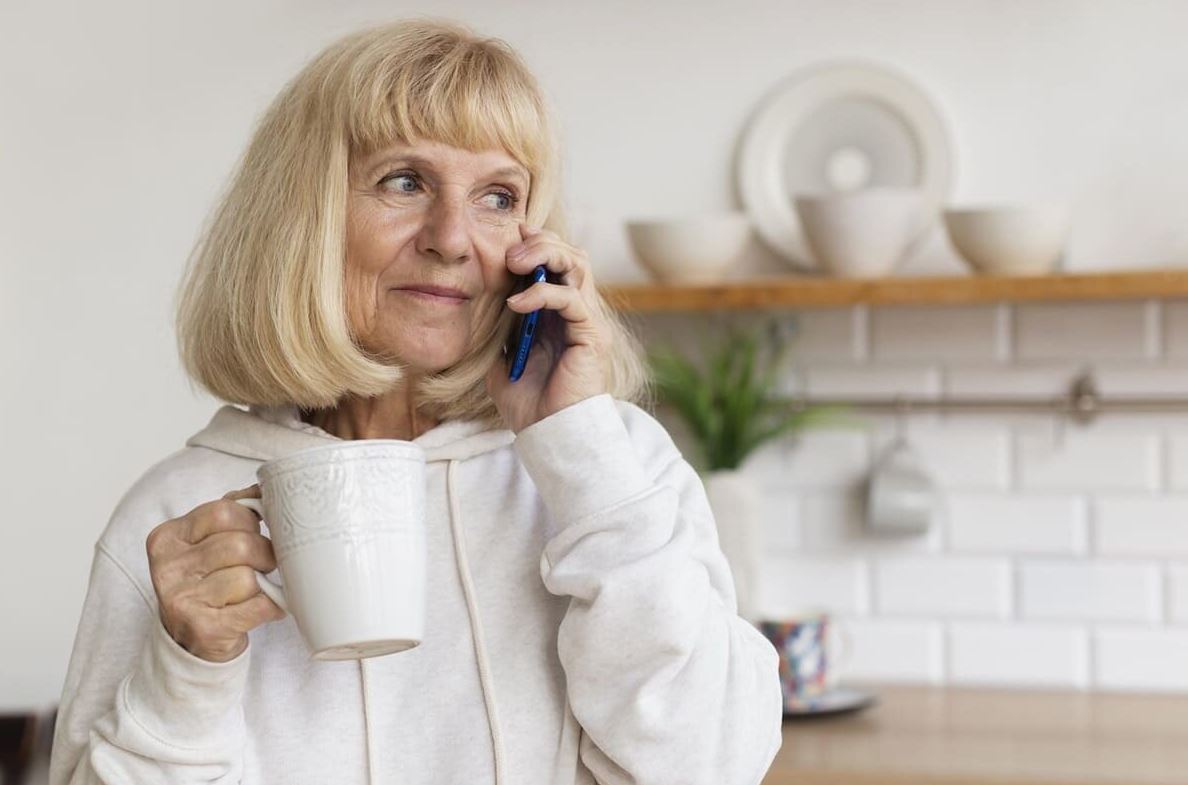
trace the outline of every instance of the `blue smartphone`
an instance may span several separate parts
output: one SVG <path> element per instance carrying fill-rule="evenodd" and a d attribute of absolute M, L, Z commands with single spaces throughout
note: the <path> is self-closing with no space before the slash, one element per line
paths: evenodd
<path fill-rule="evenodd" d="M 515 334 L 515 339 L 512 345 L 513 351 L 511 366 L 509 372 L 510 381 L 515 382 L 522 376 L 534 338 L 537 325 L 539 319 L 540 309 L 521 315 Z M 538 265 L 530 276 L 526 276 L 527 286 L 546 280 L 547 273 L 545 265 Z"/>

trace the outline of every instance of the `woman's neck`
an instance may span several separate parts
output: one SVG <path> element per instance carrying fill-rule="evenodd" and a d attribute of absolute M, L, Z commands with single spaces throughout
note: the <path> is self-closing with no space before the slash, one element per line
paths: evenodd
<path fill-rule="evenodd" d="M 437 421 L 416 410 L 414 397 L 410 392 L 411 386 L 402 386 L 380 396 L 369 398 L 350 396 L 343 398 L 335 408 L 308 410 L 301 411 L 301 419 L 343 440 L 368 439 L 397 439 L 411 441 L 437 425 Z"/>

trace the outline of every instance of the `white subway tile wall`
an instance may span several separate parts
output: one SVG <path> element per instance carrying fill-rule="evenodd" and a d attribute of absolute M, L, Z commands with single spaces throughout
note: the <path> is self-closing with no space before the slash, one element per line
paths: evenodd
<path fill-rule="evenodd" d="M 1188 623 L 1188 564 L 1176 564 L 1169 566 L 1166 586 L 1167 620 L 1174 624 L 1183 624 Z"/>
<path fill-rule="evenodd" d="M 832 309 L 809 311 L 800 314 L 796 320 L 791 349 L 800 361 L 819 361 L 834 362 L 845 361 L 858 362 L 866 359 L 868 353 L 865 328 L 866 314 L 861 308 L 849 309 Z"/>
<path fill-rule="evenodd" d="M 1095 683 L 1104 688 L 1141 691 L 1162 690 L 1188 691 L 1188 628 L 1154 628 L 1111 626 L 1097 629 L 1095 633 Z"/>
<path fill-rule="evenodd" d="M 953 624 L 949 629 L 949 678 L 951 683 L 982 686 L 1014 686 L 1083 688 L 1089 685 L 1090 648 L 1087 630 L 1081 626 L 1062 624 L 1002 624 L 962 622 Z"/>
<path fill-rule="evenodd" d="M 950 547 L 954 553 L 1014 554 L 1021 555 L 1048 554 L 1081 555 L 1087 551 L 1086 503 L 1083 498 L 1073 495 L 1043 495 L 1020 493 L 1010 495 L 982 493 L 978 494 L 951 494 L 947 500 Z"/>
<path fill-rule="evenodd" d="M 804 552 L 856 554 L 894 554 L 931 553 L 942 551 L 943 525 L 933 525 L 927 535 L 907 537 L 891 535 L 870 536 L 865 525 L 866 504 L 860 494 L 845 495 L 816 493 L 805 493 L 800 510 L 801 532 L 801 547 Z"/>
<path fill-rule="evenodd" d="M 1167 472 L 1167 480 L 1170 488 L 1180 490 L 1188 490 L 1188 431 L 1182 431 L 1168 434 L 1168 443 L 1166 453 L 1168 463 Z"/>
<path fill-rule="evenodd" d="M 1052 397 L 1063 394 L 1076 376 L 1079 369 L 1075 364 L 1046 363 L 1042 364 L 980 365 L 952 365 L 944 368 L 944 390 L 947 395 L 973 397 L 1015 398 Z"/>
<path fill-rule="evenodd" d="M 1163 599 L 1162 575 L 1154 563 L 1136 563 L 1086 562 L 1082 560 L 1024 560 L 1020 566 L 1020 614 L 1024 619 L 1057 620 L 1157 622 L 1162 619 Z"/>
<path fill-rule="evenodd" d="M 1164 352 L 1169 359 L 1180 360 L 1188 360 L 1188 302 L 1167 302 L 1162 304 L 1164 315 L 1163 331 L 1162 335 Z"/>
<path fill-rule="evenodd" d="M 890 396 L 905 396 L 936 397 L 940 391 L 940 372 L 938 368 L 912 365 L 904 366 L 823 366 L 808 366 L 804 373 L 806 394 L 816 397 L 878 398 Z"/>
<path fill-rule="evenodd" d="M 790 450 L 783 467 L 780 479 L 782 483 L 794 488 L 852 490 L 865 480 L 870 458 L 870 445 L 866 430 L 859 428 L 848 430 L 825 430 L 809 431 L 798 437 Z"/>
<path fill-rule="evenodd" d="M 1110 556 L 1140 556 L 1160 558 L 1178 557 L 1188 559 L 1188 496 L 1161 495 L 1157 496 L 1107 496 L 1097 499 L 1095 506 L 1095 537 L 1098 553 Z"/>
<path fill-rule="evenodd" d="M 869 592 L 866 562 L 859 558 L 817 556 L 812 558 L 796 557 L 770 558 L 766 561 L 761 582 L 762 607 L 766 615 L 772 618 L 790 618 L 806 611 L 826 610 L 830 612 L 859 615 L 866 613 L 869 605 Z"/>
<path fill-rule="evenodd" d="M 944 488 L 970 490 L 987 489 L 1006 490 L 1010 485 L 1011 467 L 1010 459 L 1011 437 L 1009 429 L 999 426 L 980 424 L 955 424 L 951 422 L 910 421 L 902 431 L 909 448 L 932 477 Z M 875 436 L 875 458 L 881 456 L 894 442 L 896 429 L 883 427 Z"/>
<path fill-rule="evenodd" d="M 781 619 L 812 608 L 832 611 L 851 650 L 840 660 L 843 678 L 852 681 L 1188 692 L 1188 415 L 1104 416 L 1092 425 L 1062 424 L 1046 415 L 908 413 L 903 416 L 862 416 L 859 423 L 810 431 L 765 448 L 746 466 L 766 492 L 764 606 L 767 616 Z M 825 397 L 1050 397 L 1062 394 L 1079 372 L 1092 371 L 1103 395 L 1188 397 L 1188 302 L 1105 302 L 948 307 L 841 308 L 774 314 L 787 322 L 799 319 L 783 390 Z M 937 484 L 938 513 L 930 533 L 920 537 L 874 537 L 866 530 L 863 492 L 870 471 L 897 431 L 904 434 Z M 680 333 L 680 320 L 666 317 L 665 327 Z"/>
<path fill-rule="evenodd" d="M 931 306 L 927 307 L 889 307 L 872 309 L 870 314 L 871 332 L 871 352 L 874 359 L 880 361 L 921 361 L 925 362 L 952 361 L 962 362 L 1003 360 L 1007 358 L 1009 347 L 1008 323 L 1001 316 L 1002 310 L 998 306 L 954 307 Z"/>
<path fill-rule="evenodd" d="M 1188 364 L 1179 365 L 1123 364 L 1103 364 L 1094 369 L 1094 376 L 1100 395 L 1123 396 L 1167 395 L 1171 391 L 1178 390 L 1188 394 Z"/>
<path fill-rule="evenodd" d="M 1128 360 L 1151 359 L 1162 342 L 1157 322 L 1153 317 L 1158 309 L 1157 304 L 1137 302 L 1106 302 L 1102 303 L 1028 303 L 1015 306 L 1014 333 L 1016 360 Z"/>
<path fill-rule="evenodd" d="M 870 682 L 942 684 L 944 679 L 944 636 L 942 624 L 934 622 L 907 621 L 872 619 L 838 618 L 839 634 L 836 638 L 838 653 L 833 658 L 843 678 Z"/>
<path fill-rule="evenodd" d="M 1016 434 L 1016 470 L 1022 490 L 1070 490 L 1074 489 L 1156 491 L 1161 483 L 1162 467 L 1161 443 L 1155 425 L 1148 431 L 1137 431 L 1132 428 L 1116 428 L 1104 423 L 1092 427 L 1038 428 Z"/>
<path fill-rule="evenodd" d="M 890 616 L 970 617 L 1008 617 L 1011 613 L 1013 589 L 1010 563 L 1007 559 L 989 558 L 949 557 L 945 558 L 890 558 L 879 560 L 875 565 L 873 585 L 876 607 L 880 614 Z"/>

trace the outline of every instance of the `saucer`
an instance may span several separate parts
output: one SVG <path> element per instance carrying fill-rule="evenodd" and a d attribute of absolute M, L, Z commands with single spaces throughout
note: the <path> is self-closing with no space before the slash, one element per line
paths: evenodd
<path fill-rule="evenodd" d="M 802 698 L 785 698 L 784 717 L 810 717 L 841 714 L 857 711 L 873 705 L 878 701 L 873 693 L 845 687 L 832 689 L 818 696 Z"/>

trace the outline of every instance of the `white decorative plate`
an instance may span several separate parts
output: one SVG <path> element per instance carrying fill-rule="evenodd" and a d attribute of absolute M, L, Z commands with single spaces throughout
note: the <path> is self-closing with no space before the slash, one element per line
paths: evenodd
<path fill-rule="evenodd" d="M 860 62 L 839 62 L 802 71 L 770 91 L 752 118 L 742 138 L 736 165 L 736 176 L 740 197 L 762 240 L 794 267 L 811 271 L 815 266 L 803 239 L 792 200 L 798 194 L 822 194 L 878 186 L 920 187 L 924 190 L 928 207 L 921 219 L 915 250 L 935 223 L 940 206 L 949 196 L 955 174 L 950 134 L 940 113 L 924 93 L 904 77 L 882 67 Z"/>

